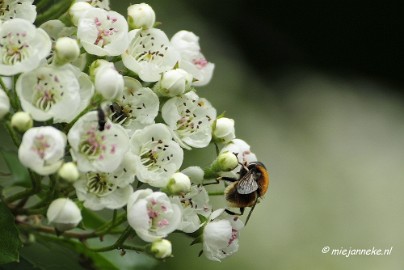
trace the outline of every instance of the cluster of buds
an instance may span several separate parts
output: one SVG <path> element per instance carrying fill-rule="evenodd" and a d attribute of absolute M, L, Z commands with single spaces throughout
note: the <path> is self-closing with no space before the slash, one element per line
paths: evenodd
<path fill-rule="evenodd" d="M 50 20 L 39 26 L 33 25 L 36 15 L 35 6 L 28 0 L 15 1 L 5 0 L 11 11 L 0 13 L 0 80 L 0 120 L 9 122 L 17 143 L 19 161 L 37 176 L 45 178 L 55 176 L 65 180 L 61 184 L 71 187 L 71 191 L 52 202 L 47 211 L 47 220 L 61 233 L 76 227 L 82 219 L 81 211 L 83 207 L 91 211 L 106 209 L 126 211 L 126 221 L 140 239 L 149 244 L 149 252 L 159 259 L 171 256 L 172 248 L 167 236 L 174 231 L 181 231 L 202 241 L 204 253 L 208 259 L 219 261 L 237 251 L 239 232 L 243 227 L 242 221 L 224 212 L 224 206 L 213 209 L 204 185 L 205 180 L 214 180 L 223 175 L 237 178 L 242 164 L 257 160 L 247 143 L 235 136 L 234 120 L 217 115 L 217 111 L 208 100 L 200 96 L 197 88 L 210 82 L 215 66 L 202 54 L 198 36 L 189 31 L 181 30 L 169 38 L 156 24 L 154 11 L 148 4 L 135 4 L 128 8 L 127 18 L 110 9 L 108 1 L 77 1 L 68 9 L 69 20 Z M 218 151 L 216 159 L 205 168 L 195 165 L 184 168 L 184 151 L 205 147 L 214 143 Z"/>

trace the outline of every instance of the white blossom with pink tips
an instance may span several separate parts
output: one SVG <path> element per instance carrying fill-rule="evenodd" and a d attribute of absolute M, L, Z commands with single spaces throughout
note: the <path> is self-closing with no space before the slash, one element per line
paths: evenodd
<path fill-rule="evenodd" d="M 78 22 L 78 29 L 77 36 L 85 50 L 91 54 L 99 56 L 116 56 L 122 54 L 128 45 L 128 26 L 124 17 L 118 13 L 113 11 L 108 11 L 98 8 L 89 8 L 80 18 Z"/>
<path fill-rule="evenodd" d="M 147 242 L 152 242 L 158 239 L 164 238 L 169 234 L 178 228 L 181 221 L 181 211 L 178 205 L 171 203 L 170 200 L 166 194 L 162 192 L 154 192 L 150 189 L 143 190 L 139 190 L 133 193 L 128 200 L 127 209 L 127 219 L 129 224 L 136 232 L 141 239 Z"/>
<path fill-rule="evenodd" d="M 179 67 L 184 70 L 193 75 L 195 80 L 192 85 L 197 86 L 201 86 L 205 85 L 209 83 L 212 77 L 214 69 L 214 64 L 209 62 L 202 53 L 199 43 L 199 37 L 194 34 L 195 33 L 189 31 L 181 30 L 174 35 L 171 40 L 172 46 L 180 53 L 181 57 L 179 63 Z"/>
<path fill-rule="evenodd" d="M 41 175 L 48 175 L 56 172 L 63 163 L 64 150 L 66 145 L 66 135 L 54 127 L 48 126 L 32 128 L 25 132 L 20 146 L 18 152 L 19 159 L 22 164 Z"/>
<path fill-rule="evenodd" d="M 208 259 L 215 261 L 220 261 L 226 257 L 231 255 L 238 251 L 239 243 L 238 245 L 239 236 L 239 232 L 244 226 L 243 222 L 236 216 L 228 216 L 224 218 L 219 218 L 225 210 L 223 209 L 218 209 L 211 214 L 209 223 L 204 227 L 203 236 L 203 252 Z"/>
<path fill-rule="evenodd" d="M 73 158 L 77 163 L 78 169 L 83 172 L 95 171 L 102 172 L 112 172 L 117 169 L 123 159 L 125 154 L 128 150 L 129 138 L 124 128 L 117 124 L 111 122 L 105 118 L 106 124 L 99 120 L 99 114 L 96 110 L 85 114 L 73 125 L 68 134 L 68 140 L 71 147 L 71 153 Z"/>

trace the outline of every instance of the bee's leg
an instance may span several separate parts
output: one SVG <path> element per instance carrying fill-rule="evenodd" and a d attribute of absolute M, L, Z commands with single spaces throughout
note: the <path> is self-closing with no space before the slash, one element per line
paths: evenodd
<path fill-rule="evenodd" d="M 240 209 L 240 213 L 237 213 L 232 211 L 228 209 L 224 209 L 226 210 L 224 211 L 230 215 L 236 215 L 240 216 L 243 215 L 245 208 L 243 207 L 241 208 Z"/>
<path fill-rule="evenodd" d="M 209 182 L 201 184 L 204 186 L 215 184 L 219 184 L 221 182 L 217 179 L 214 179 L 213 182 Z"/>
<path fill-rule="evenodd" d="M 220 180 L 226 180 L 224 181 L 234 182 L 239 180 L 234 178 L 228 177 L 219 177 L 215 179 L 214 178 L 213 182 L 209 182 L 201 184 L 204 186 L 215 184 L 219 184 L 220 182 Z"/>
<path fill-rule="evenodd" d="M 251 209 L 246 219 L 245 225 L 247 225 L 248 222 L 255 207 L 258 201 L 258 197 L 259 199 L 258 195 L 254 203 L 254 204 Z"/>
<path fill-rule="evenodd" d="M 221 177 L 220 176 L 217 180 L 216 178 L 217 181 L 222 180 L 229 181 L 230 182 L 234 182 L 239 180 L 239 179 L 228 177 L 223 177 L 225 176 Z"/>

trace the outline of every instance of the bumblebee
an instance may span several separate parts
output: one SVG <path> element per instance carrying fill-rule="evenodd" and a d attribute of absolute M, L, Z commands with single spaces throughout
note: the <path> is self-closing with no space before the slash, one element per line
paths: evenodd
<path fill-rule="evenodd" d="M 220 179 L 231 182 L 224 191 L 225 199 L 227 200 L 229 207 L 239 208 L 240 210 L 239 216 L 243 214 L 246 207 L 252 207 L 247 217 L 245 224 L 247 223 L 259 199 L 263 197 L 267 191 L 269 184 L 269 174 L 264 164 L 260 162 L 252 162 L 247 165 L 243 165 L 239 173 L 239 178 L 237 179 L 227 177 L 223 177 Z M 227 209 L 226 208 L 226 212 L 233 215 L 239 215 Z"/>

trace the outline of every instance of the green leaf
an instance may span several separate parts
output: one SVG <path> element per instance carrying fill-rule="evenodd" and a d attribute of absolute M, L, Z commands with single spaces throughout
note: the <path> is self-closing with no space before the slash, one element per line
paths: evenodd
<path fill-rule="evenodd" d="M 14 263 L 6 265 L 5 269 L 38 269 L 49 270 L 96 269 L 120 270 L 100 254 L 88 250 L 79 242 L 65 240 L 62 238 L 46 237 L 37 235 L 36 238 L 37 241 L 24 247 L 21 251 L 21 263 Z"/>
<path fill-rule="evenodd" d="M 84 228 L 89 229 L 95 229 L 103 225 L 106 221 L 100 216 L 93 211 L 89 211 L 88 209 L 84 208 L 81 211 L 82 217 L 82 221 Z"/>
<path fill-rule="evenodd" d="M 17 153 L 1 149 L 0 153 L 1 153 L 3 158 L 6 163 L 11 175 L 12 184 L 16 186 L 26 187 L 30 187 L 30 179 L 28 171 L 20 162 L 18 158 Z"/>
<path fill-rule="evenodd" d="M 21 246 L 21 242 L 19 238 L 19 234 L 18 230 L 15 225 L 14 217 L 8 208 L 3 201 L 0 201 L 0 260 L 0 264 L 3 264 L 18 261 L 19 259 L 19 250 Z"/>

